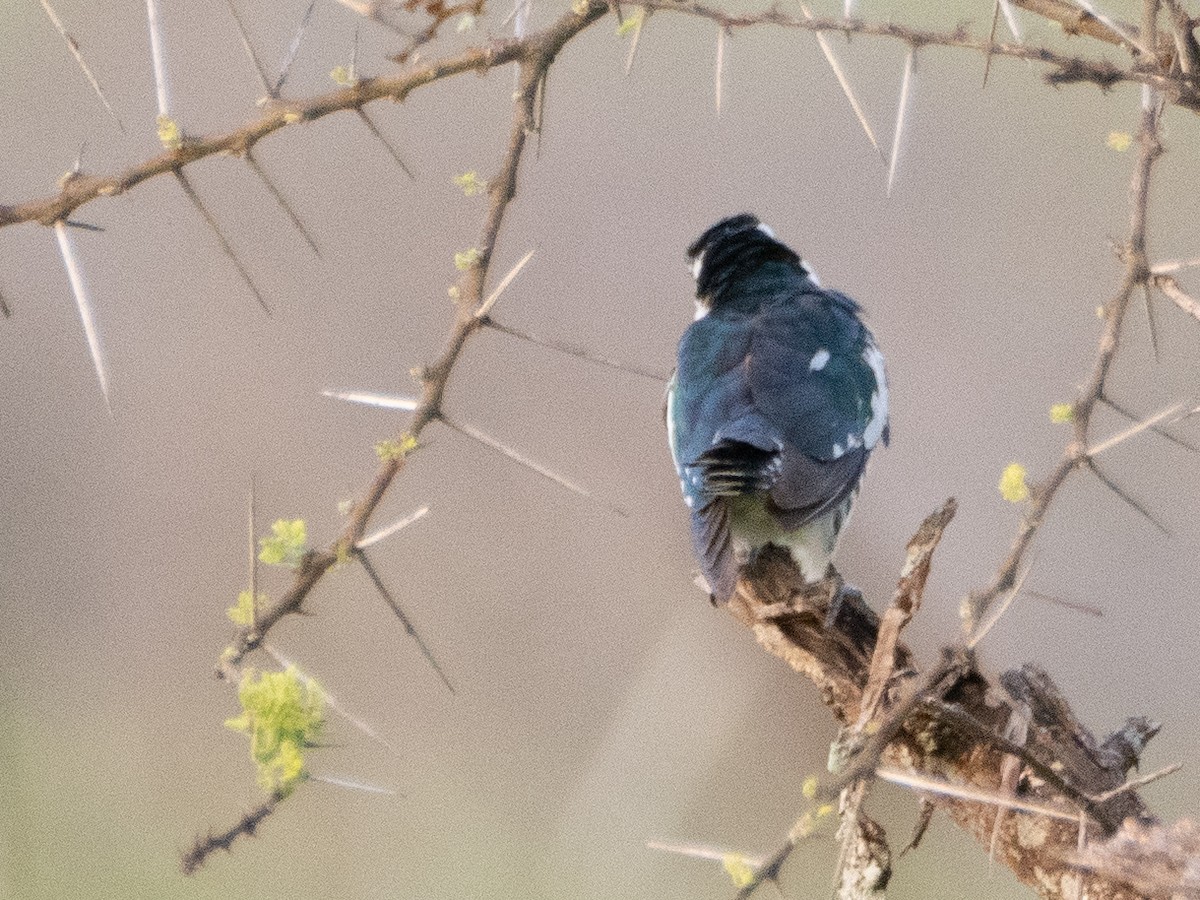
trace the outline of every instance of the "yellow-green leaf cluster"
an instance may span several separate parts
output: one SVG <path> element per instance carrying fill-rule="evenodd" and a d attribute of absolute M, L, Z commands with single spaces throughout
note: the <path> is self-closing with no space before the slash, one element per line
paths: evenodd
<path fill-rule="evenodd" d="M 480 177 L 476 171 L 473 170 L 454 177 L 454 181 L 459 187 L 466 197 L 472 197 L 480 194 L 486 191 L 488 187 L 488 182 Z"/>
<path fill-rule="evenodd" d="M 398 440 L 386 440 L 378 442 L 375 446 L 375 450 L 380 459 L 384 461 L 403 459 L 412 452 L 417 449 L 418 445 L 416 438 L 409 434 L 405 434 Z"/>
<path fill-rule="evenodd" d="M 296 566 L 307 550 L 307 537 L 306 524 L 303 519 L 289 520 L 280 519 L 272 524 L 272 536 L 259 539 L 260 551 L 258 559 L 265 564 Z"/>
<path fill-rule="evenodd" d="M 1027 480 L 1027 470 L 1019 463 L 1014 462 L 1008 465 L 1003 472 L 998 487 L 1002 497 L 1007 501 L 1013 503 L 1019 503 L 1029 499 L 1031 494 Z"/>
<path fill-rule="evenodd" d="M 1051 422 L 1058 424 L 1066 424 L 1071 423 L 1074 419 L 1074 405 L 1069 403 L 1059 403 L 1051 406 L 1049 414 Z"/>
<path fill-rule="evenodd" d="M 268 596 L 262 592 L 257 595 L 257 600 L 253 599 L 250 591 L 246 590 L 240 593 L 236 604 L 226 610 L 227 617 L 235 624 L 242 626 L 249 626 L 253 624 L 255 619 L 255 610 L 266 604 L 268 600 Z"/>
<path fill-rule="evenodd" d="M 330 77 L 338 86 L 349 87 L 355 85 L 358 80 L 347 66 L 339 65 L 330 71 Z"/>
<path fill-rule="evenodd" d="M 465 271 L 475 267 L 483 256 L 477 248 L 472 247 L 464 251 L 456 252 L 454 258 L 454 265 L 460 271 Z"/>
<path fill-rule="evenodd" d="M 160 115 L 157 119 L 157 131 L 158 137 L 163 146 L 168 149 L 178 148 L 182 143 L 182 133 L 178 125 L 170 116 Z"/>
<path fill-rule="evenodd" d="M 1122 153 L 1128 150 L 1132 143 L 1132 137 L 1128 132 L 1113 131 L 1109 133 L 1106 142 L 1108 147 L 1118 153 Z"/>
<path fill-rule="evenodd" d="M 641 25 L 645 17 L 645 7 L 639 7 L 631 14 L 626 16 L 616 29 L 616 34 L 623 37 L 635 30 Z"/>
<path fill-rule="evenodd" d="M 742 888 L 748 885 L 753 881 L 756 871 L 749 861 L 741 854 L 734 852 L 723 854 L 721 861 L 724 869 L 736 888 Z"/>
<path fill-rule="evenodd" d="M 324 725 L 324 693 L 314 680 L 302 677 L 293 665 L 280 672 L 246 672 L 238 691 L 243 714 L 226 721 L 226 727 L 249 735 L 251 756 L 257 767 L 259 783 L 265 791 L 286 796 L 305 778 L 304 751 L 314 744 Z"/>

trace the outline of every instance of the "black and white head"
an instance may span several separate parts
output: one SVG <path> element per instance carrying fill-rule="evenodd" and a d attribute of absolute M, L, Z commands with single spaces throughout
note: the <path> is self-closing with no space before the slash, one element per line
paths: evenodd
<path fill-rule="evenodd" d="M 731 282 L 751 273 L 767 261 L 780 261 L 793 265 L 815 284 L 819 284 L 815 276 L 797 253 L 777 239 L 773 230 L 752 214 L 744 213 L 723 219 L 706 230 L 686 251 L 697 286 L 697 319 L 721 302 L 722 292 Z"/>

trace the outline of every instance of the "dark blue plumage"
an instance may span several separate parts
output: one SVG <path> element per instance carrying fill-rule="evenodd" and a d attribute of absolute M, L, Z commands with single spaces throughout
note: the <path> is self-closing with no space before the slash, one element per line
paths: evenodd
<path fill-rule="evenodd" d="M 883 359 L 852 298 L 821 288 L 799 257 L 753 216 L 745 214 L 718 222 L 687 250 L 697 282 L 697 317 L 680 341 L 677 372 L 668 390 L 668 429 L 672 453 L 692 519 L 693 545 L 715 600 L 724 603 L 732 596 L 740 567 L 767 543 L 788 548 L 808 581 L 824 578 L 872 448 L 887 440 L 887 390 Z"/>

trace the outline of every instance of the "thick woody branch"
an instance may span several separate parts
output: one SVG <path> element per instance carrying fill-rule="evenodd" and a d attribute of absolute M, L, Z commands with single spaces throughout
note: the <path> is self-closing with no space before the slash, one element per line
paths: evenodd
<path fill-rule="evenodd" d="M 1135 717 L 1110 738 L 1100 741 L 1072 715 L 1069 704 L 1044 671 L 1028 665 L 992 680 L 976 669 L 969 654 L 952 653 L 926 673 L 919 673 L 907 646 L 888 637 L 895 671 L 878 708 L 885 740 L 877 756 L 868 746 L 862 755 L 899 770 L 970 790 L 945 792 L 933 801 L 984 846 L 994 845 L 996 858 L 1046 898 L 1072 898 L 1085 878 L 1087 894 L 1093 900 L 1132 900 L 1139 895 L 1117 874 L 1101 874 L 1094 854 L 1086 858 L 1093 873 L 1085 873 L 1075 861 L 1082 828 L 1097 841 L 1114 833 L 1122 821 L 1154 822 L 1135 790 L 1118 790 L 1156 724 Z M 785 553 L 767 550 L 746 575 L 730 612 L 753 631 L 759 643 L 816 684 L 840 723 L 852 726 L 872 700 L 866 696 L 879 646 L 881 621 L 867 605 L 853 596 L 846 600 L 833 628 L 825 628 L 829 593 L 804 583 Z M 1002 783 L 1005 755 L 1015 751 L 1028 760 L 1015 802 L 1028 808 L 1006 814 L 992 843 L 999 801 L 1014 795 Z M 1017 714 L 1030 719 L 1028 735 L 1019 747 L 1002 736 L 1006 723 Z M 778 876 L 787 847 L 763 866 L 763 879 Z M 1054 816 L 1032 811 L 1044 807 L 1055 811 Z M 852 765 L 850 775 L 862 774 Z"/>

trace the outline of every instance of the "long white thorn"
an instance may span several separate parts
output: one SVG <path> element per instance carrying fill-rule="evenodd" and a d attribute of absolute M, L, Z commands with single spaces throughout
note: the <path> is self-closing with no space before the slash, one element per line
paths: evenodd
<path fill-rule="evenodd" d="M 423 518 L 429 511 L 429 506 L 424 506 L 407 516 L 386 527 L 382 528 L 363 538 L 355 545 L 355 549 L 365 549 L 387 538 Z"/>
<path fill-rule="evenodd" d="M 1028 802 L 1015 797 L 990 792 L 973 787 L 957 785 L 935 779 L 880 766 L 876 771 L 876 776 L 885 781 L 924 792 L 1011 809 L 1033 813 L 1065 821 L 1075 822 L 1078 818 L 1078 812 L 1060 809 L 1043 804 Z"/>
<path fill-rule="evenodd" d="M 557 472 L 529 458 L 519 451 L 471 425 L 447 418 L 443 415 L 441 419 L 446 425 L 498 453 L 573 493 L 602 505 L 621 516 L 627 516 L 626 512 L 596 497 L 591 491 Z"/>
<path fill-rule="evenodd" d="M 1009 30 L 1018 44 L 1023 43 L 1023 38 L 1020 27 L 1010 0 L 999 0 L 1000 9 L 1004 17 Z"/>
<path fill-rule="evenodd" d="M 825 35 L 818 30 L 814 35 L 821 50 L 837 79 L 867 137 L 882 161 L 887 166 L 887 160 L 843 69 Z M 810 20 L 814 17 L 806 4 L 801 3 L 800 7 L 806 18 Z"/>
<path fill-rule="evenodd" d="M 1072 4 L 1085 11 L 1102 24 L 1129 44 L 1143 53 L 1147 53 L 1147 49 L 1130 30 L 1124 27 L 1118 22 L 1099 10 L 1090 0 L 1069 0 Z"/>
<path fill-rule="evenodd" d="M 54 226 L 60 252 L 82 322 L 93 363 L 106 406 L 111 416 L 112 411 L 110 402 L 108 381 L 92 307 L 86 289 L 80 268 L 77 261 L 66 224 L 60 219 Z"/>
<path fill-rule="evenodd" d="M 722 107 L 722 100 L 726 44 L 729 31 L 723 26 L 719 26 L 717 35 L 715 73 L 714 99 L 716 115 L 720 115 Z"/>
<path fill-rule="evenodd" d="M 296 34 L 281 64 L 280 72 L 270 92 L 271 97 L 278 97 L 286 81 L 293 63 L 297 55 L 306 32 L 316 5 L 316 0 L 311 0 L 307 8 Z"/>
<path fill-rule="evenodd" d="M 399 410 L 411 412 L 416 410 L 420 402 L 415 399 L 380 393 L 345 391 L 322 390 L 322 395 L 330 398 L 379 408 Z"/>
<path fill-rule="evenodd" d="M 164 47 L 161 24 L 159 17 L 157 0 L 146 0 L 149 32 L 158 108 L 158 116 L 163 117 L 169 117 L 170 104 L 167 79 Z"/>
<path fill-rule="evenodd" d="M 397 792 L 393 789 L 336 777 L 309 774 L 309 780 L 325 783 L 334 786 L 368 793 L 395 796 Z"/>
<path fill-rule="evenodd" d="M 490 311 L 503 293 L 533 256 L 537 249 L 532 249 L 519 260 L 492 291 L 475 312 L 475 318 L 481 319 L 488 315 Z"/>
<path fill-rule="evenodd" d="M 691 858 L 723 862 L 731 856 L 739 857 L 749 866 L 756 869 L 761 868 L 768 860 L 764 857 L 747 854 L 734 850 L 728 850 L 707 845 L 672 843 L 650 840 L 645 843 L 648 849 L 671 853 Z"/>
<path fill-rule="evenodd" d="M 66 29 L 49 0 L 40 0 L 42 7 L 50 19 L 53 25 L 65 42 L 69 51 L 97 96 L 120 129 L 124 132 L 124 125 L 111 106 L 97 79 L 80 51 L 78 43 Z"/>
<path fill-rule="evenodd" d="M 912 85 L 915 68 L 916 50 L 912 47 L 907 54 L 898 103 L 897 114 L 889 163 L 887 185 L 887 196 L 891 195 L 899 158 L 901 142 L 911 99 Z"/>
<path fill-rule="evenodd" d="M 1183 410 L 1184 403 L 1177 403 L 1144 420 L 1088 449 L 1086 454 L 1091 458 L 1119 444 L 1156 425 L 1160 422 Z M 1178 421 L 1196 412 L 1193 410 L 1172 421 Z"/>

